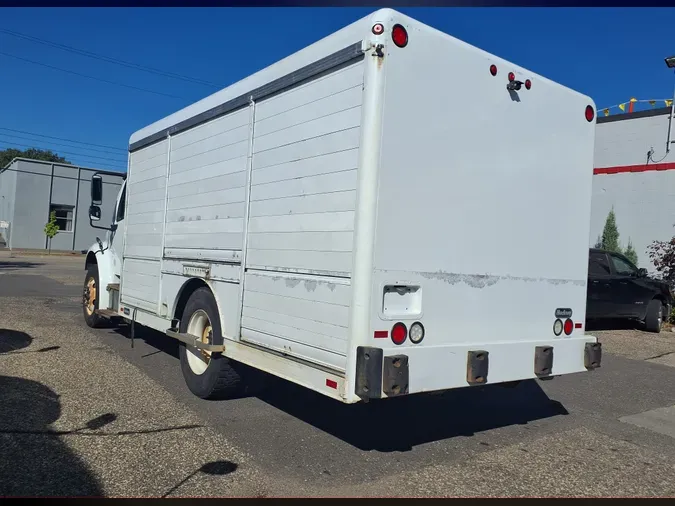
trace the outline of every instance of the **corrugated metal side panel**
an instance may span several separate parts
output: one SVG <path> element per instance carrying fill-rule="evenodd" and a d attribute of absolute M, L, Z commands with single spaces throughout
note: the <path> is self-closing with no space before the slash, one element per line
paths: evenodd
<path fill-rule="evenodd" d="M 241 334 L 243 339 L 339 370 L 344 370 L 347 350 L 349 307 L 351 296 L 350 278 L 352 258 L 363 77 L 363 65 L 359 62 L 256 104 L 246 263 L 248 270 L 245 278 Z"/>
<path fill-rule="evenodd" d="M 159 261 L 162 255 L 162 234 L 165 193 L 168 141 L 164 140 L 139 151 L 131 154 L 131 161 L 127 183 L 127 194 L 128 204 L 126 216 L 126 234 L 125 257 L 152 259 Z"/>
<path fill-rule="evenodd" d="M 159 293 L 160 275 L 160 265 L 162 254 L 162 235 L 164 215 L 168 145 L 167 139 L 131 154 L 131 159 L 127 182 L 127 209 L 125 219 L 126 225 L 124 256 L 122 271 L 121 302 L 156 313 Z"/>
<path fill-rule="evenodd" d="M 159 290 L 159 286 L 160 264 L 158 260 L 145 260 L 130 258 L 124 258 L 122 278 L 123 280 L 121 300 L 123 304 L 129 304 L 156 313 Z"/>
<path fill-rule="evenodd" d="M 351 296 L 351 286 L 347 280 L 338 280 L 310 275 L 278 274 L 263 272 L 247 272 L 245 279 L 245 291 L 242 315 L 242 337 L 246 340 L 344 371 L 348 336 L 348 319 Z"/>
<path fill-rule="evenodd" d="M 249 227 L 249 245 L 247 253 L 247 267 L 349 276 L 351 269 L 352 234 L 353 234 L 363 75 L 363 65 L 359 62 L 257 104 L 256 113 Z"/>
<path fill-rule="evenodd" d="M 246 166 L 249 137 L 250 111 L 246 109 L 238 111 L 172 137 L 171 146 L 171 162 L 168 195 L 165 248 L 242 250 L 246 183 Z"/>

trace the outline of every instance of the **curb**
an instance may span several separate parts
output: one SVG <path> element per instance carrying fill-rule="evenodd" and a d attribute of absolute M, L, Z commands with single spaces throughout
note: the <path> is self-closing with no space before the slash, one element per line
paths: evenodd
<path fill-rule="evenodd" d="M 78 258 L 84 256 L 85 254 L 78 251 L 52 251 L 51 254 L 44 250 L 20 250 L 16 249 L 10 250 L 4 250 L 0 249 L 0 253 L 8 254 L 10 258 L 30 256 L 45 257 L 71 257 Z"/>

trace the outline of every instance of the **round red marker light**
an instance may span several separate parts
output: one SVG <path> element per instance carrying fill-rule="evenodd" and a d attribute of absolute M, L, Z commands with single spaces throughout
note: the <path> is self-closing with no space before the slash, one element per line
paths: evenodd
<path fill-rule="evenodd" d="M 378 23 L 372 27 L 372 33 L 376 35 L 379 35 L 383 33 L 384 31 L 384 27 L 382 24 Z"/>
<path fill-rule="evenodd" d="M 572 333 L 574 326 L 573 322 L 571 319 L 567 319 L 564 323 L 564 331 L 566 335 L 570 335 Z"/>
<path fill-rule="evenodd" d="M 493 65 L 490 66 L 490 72 L 492 76 L 496 76 L 498 72 L 497 66 L 493 64 Z"/>
<path fill-rule="evenodd" d="M 405 324 L 399 322 L 394 325 L 391 331 L 391 338 L 395 345 L 400 345 L 404 343 L 407 337 L 408 332 Z"/>
<path fill-rule="evenodd" d="M 528 78 L 525 82 L 525 87 L 527 90 L 531 89 L 532 82 L 531 84 L 531 82 Z"/>
<path fill-rule="evenodd" d="M 406 46 L 408 42 L 408 35 L 406 30 L 401 24 L 396 24 L 392 30 L 392 39 L 396 46 L 402 48 Z"/>
<path fill-rule="evenodd" d="M 508 76 L 508 80 L 511 82 L 515 80 L 515 74 L 513 72 L 509 72 Z"/>
<path fill-rule="evenodd" d="M 588 105 L 585 110 L 585 115 L 586 119 L 588 122 L 592 122 L 594 120 L 595 116 L 595 112 L 592 106 Z"/>

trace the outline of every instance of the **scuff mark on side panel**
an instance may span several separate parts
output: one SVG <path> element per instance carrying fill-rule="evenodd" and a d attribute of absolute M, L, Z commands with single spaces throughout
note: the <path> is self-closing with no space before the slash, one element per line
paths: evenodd
<path fill-rule="evenodd" d="M 576 286 L 584 286 L 587 280 L 563 279 L 556 279 L 539 277 L 509 276 L 510 275 L 501 276 L 485 274 L 475 274 L 449 273 L 441 270 L 434 272 L 420 272 L 414 273 L 427 279 L 438 280 L 453 285 L 460 283 L 464 283 L 470 287 L 480 289 L 495 285 L 501 281 L 514 281 L 544 283 L 543 282 L 556 285 L 572 284 Z"/>

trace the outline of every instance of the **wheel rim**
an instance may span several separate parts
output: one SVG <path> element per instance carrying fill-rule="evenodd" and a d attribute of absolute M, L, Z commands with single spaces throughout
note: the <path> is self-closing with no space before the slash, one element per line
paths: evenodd
<path fill-rule="evenodd" d="M 90 317 L 95 311 L 95 304 L 97 292 L 96 285 L 96 279 L 92 277 L 87 280 L 87 282 L 85 285 L 83 296 L 83 303 L 85 310 Z"/>
<path fill-rule="evenodd" d="M 191 317 L 188 324 L 187 333 L 200 338 L 201 342 L 208 344 L 212 344 L 213 329 L 209 318 L 206 312 L 202 310 L 197 310 Z M 200 350 L 191 346 L 186 346 L 188 364 L 193 372 L 198 375 L 204 374 L 210 362 L 211 356 L 211 352 Z"/>

